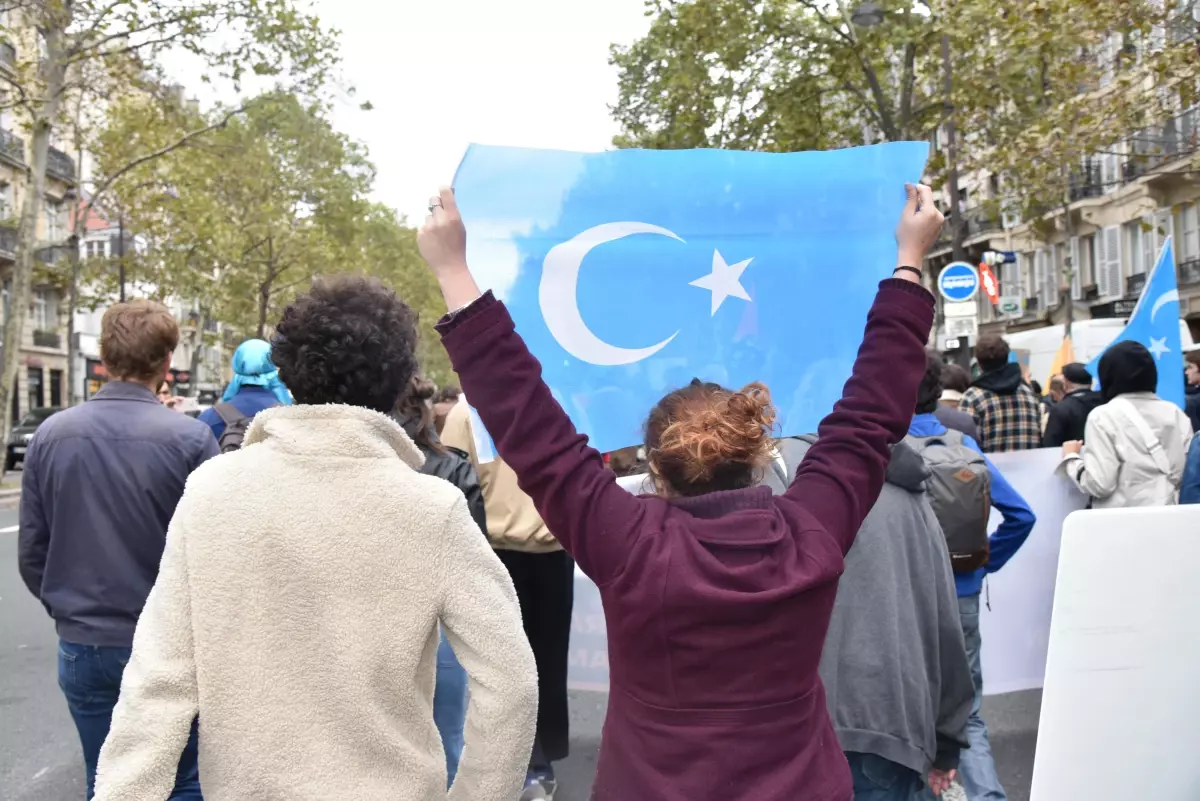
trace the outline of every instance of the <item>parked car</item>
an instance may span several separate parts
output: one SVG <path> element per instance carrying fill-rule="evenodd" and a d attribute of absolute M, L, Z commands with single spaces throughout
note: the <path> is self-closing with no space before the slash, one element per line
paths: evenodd
<path fill-rule="evenodd" d="M 62 410 L 62 407 L 44 407 L 31 410 L 11 429 L 5 462 L 5 471 L 12 471 L 17 464 L 23 463 L 28 444 L 37 428 L 47 419 L 54 414 Z"/>

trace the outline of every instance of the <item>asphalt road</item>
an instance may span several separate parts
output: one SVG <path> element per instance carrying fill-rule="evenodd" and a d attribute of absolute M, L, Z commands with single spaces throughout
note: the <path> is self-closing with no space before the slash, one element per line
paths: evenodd
<path fill-rule="evenodd" d="M 72 723 L 56 682 L 56 640 L 52 626 L 39 604 L 25 590 L 16 571 L 16 511 L 0 511 L 0 799 L 7 801 L 76 801 L 84 796 L 82 759 Z M 999 772 L 1011 801 L 1028 801 L 1041 693 L 1033 692 L 988 698 L 983 709 L 993 733 L 992 741 Z M 594 770 L 607 697 L 600 692 L 572 692 L 573 747 L 571 756 L 558 766 L 561 788 L 556 801 L 587 801 Z"/>

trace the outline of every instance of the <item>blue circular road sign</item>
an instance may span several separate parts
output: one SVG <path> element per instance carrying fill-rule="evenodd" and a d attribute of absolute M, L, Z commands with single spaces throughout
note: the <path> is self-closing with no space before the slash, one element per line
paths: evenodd
<path fill-rule="evenodd" d="M 973 265 L 966 262 L 953 262 L 943 269 L 938 277 L 938 288 L 943 298 L 950 302 L 963 302 L 971 300 L 976 294 L 979 288 L 980 282 L 978 271 Z"/>

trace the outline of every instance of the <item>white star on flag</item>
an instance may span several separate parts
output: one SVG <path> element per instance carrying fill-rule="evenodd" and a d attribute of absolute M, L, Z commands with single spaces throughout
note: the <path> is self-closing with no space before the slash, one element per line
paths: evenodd
<path fill-rule="evenodd" d="M 1154 355 L 1156 360 L 1160 360 L 1163 354 L 1171 352 L 1171 350 L 1166 343 L 1166 338 L 1157 338 L 1151 337 L 1151 343 L 1149 349 Z"/>
<path fill-rule="evenodd" d="M 711 315 L 714 315 L 727 297 L 733 296 L 748 301 L 753 301 L 740 282 L 741 275 L 753 259 L 747 259 L 729 266 L 718 250 L 714 250 L 711 273 L 690 283 L 689 285 L 712 291 Z"/>

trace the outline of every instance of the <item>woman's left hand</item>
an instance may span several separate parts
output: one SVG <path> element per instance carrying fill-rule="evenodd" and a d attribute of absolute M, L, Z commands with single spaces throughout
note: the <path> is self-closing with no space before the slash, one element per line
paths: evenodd
<path fill-rule="evenodd" d="M 1083 442 L 1078 440 L 1074 441 L 1068 441 L 1063 444 L 1063 456 L 1076 455 L 1080 454 L 1083 446 Z"/>
<path fill-rule="evenodd" d="M 419 251 L 432 270 L 440 285 L 449 310 L 454 311 L 473 301 L 481 295 L 466 263 L 466 230 L 455 201 L 453 190 L 447 187 L 441 187 L 438 196 L 430 198 L 429 207 L 430 213 L 418 233 L 417 242 Z"/>

